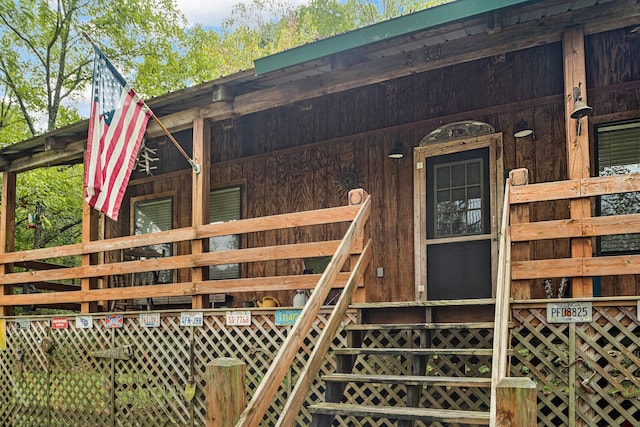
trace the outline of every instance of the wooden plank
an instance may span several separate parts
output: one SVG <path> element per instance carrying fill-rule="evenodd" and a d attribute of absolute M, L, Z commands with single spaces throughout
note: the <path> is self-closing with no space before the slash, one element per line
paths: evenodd
<path fill-rule="evenodd" d="M 586 276 L 585 277 L 622 275 L 633 274 L 640 274 L 640 255 L 621 255 L 621 256 L 554 259 L 517 262 L 512 262 L 512 277 L 519 280 L 526 279 L 537 279 Z M 585 298 L 583 296 L 575 298 Z"/>
<path fill-rule="evenodd" d="M 431 386 L 454 387 L 489 387 L 491 383 L 490 378 L 468 377 L 419 376 L 413 375 L 377 375 L 355 374 L 327 374 L 322 376 L 323 382 L 350 382 L 361 383 L 384 384 L 415 385 Z"/>
<path fill-rule="evenodd" d="M 38 305 L 48 303 L 52 304 L 142 298 L 188 296 L 202 294 L 252 292 L 268 290 L 272 291 L 283 290 L 290 291 L 315 288 L 322 275 L 300 275 L 298 276 L 278 276 L 240 279 L 214 280 L 193 283 L 189 282 L 160 285 L 152 285 L 121 288 L 96 289 L 88 291 L 72 290 L 61 292 L 12 295 L 0 296 L 0 305 Z M 348 272 L 338 273 L 336 280 L 333 284 L 333 288 L 343 288 L 346 284 L 349 274 Z"/>
<path fill-rule="evenodd" d="M 628 175 L 620 175 L 601 177 L 594 177 L 579 179 L 570 179 L 561 181 L 547 182 L 511 188 L 510 203 L 514 204 L 545 201 L 571 199 L 640 191 L 640 174 L 630 174 Z"/>
<path fill-rule="evenodd" d="M 15 216 L 16 194 L 16 174 L 11 172 L 4 172 L 2 178 L 2 209 L 0 212 L 0 256 L 5 253 L 14 251 L 15 246 Z M 10 264 L 0 263 L 0 277 L 12 272 L 14 267 Z M 0 315 L 5 316 L 13 315 L 13 307 L 1 306 Z M 5 295 L 9 295 L 13 294 L 13 286 L 4 284 L 1 294 Z"/>
<path fill-rule="evenodd" d="M 535 427 L 537 424 L 537 392 L 535 383 L 530 378 L 504 378 L 498 383 L 496 391 L 497 411 L 497 419 L 501 421 L 501 425 L 509 425 L 523 427 Z"/>
<path fill-rule="evenodd" d="M 567 158 L 568 172 L 566 176 L 570 179 L 590 178 L 589 124 L 587 116 L 577 120 L 570 118 L 576 101 L 577 89 L 582 99 L 587 103 L 586 73 L 584 39 L 584 29 L 579 26 L 567 28 L 563 35 L 564 76 L 565 90 L 565 114 Z M 571 256 L 575 258 L 592 257 L 592 240 L 588 238 L 573 238 L 571 242 Z M 575 277 L 571 282 L 572 296 L 577 297 L 583 297 L 592 295 L 592 282 L 590 277 Z M 589 217 L 591 215 L 589 198 L 570 200 L 570 213 L 572 219 Z"/>
<path fill-rule="evenodd" d="M 438 330 L 461 329 L 493 329 L 495 323 L 491 322 L 472 322 L 470 323 L 423 323 L 401 324 L 354 324 L 346 326 L 344 330 L 351 331 L 357 330 L 360 331 L 393 330 Z"/>
<path fill-rule="evenodd" d="M 620 215 L 597 217 L 592 217 L 580 219 L 567 219 L 547 221 L 543 221 L 525 224 L 513 224 L 510 228 L 511 241 L 522 241 L 569 238 L 572 237 L 598 236 L 633 233 L 640 233 L 640 214 L 631 214 L 629 215 Z"/>
<path fill-rule="evenodd" d="M 492 349 L 480 348 L 400 348 L 343 348 L 334 350 L 334 355 L 369 355 L 392 356 L 396 356 L 447 355 L 466 355 L 471 356 L 492 355 Z"/>
<path fill-rule="evenodd" d="M 339 241 L 328 241 L 255 248 L 251 248 L 211 253 L 181 255 L 177 256 L 95 265 L 83 267 L 72 267 L 64 269 L 33 271 L 7 274 L 0 278 L 0 283 L 11 284 L 29 283 L 36 281 L 50 281 L 70 279 L 85 277 L 96 277 L 172 269 L 202 267 L 213 265 L 221 265 L 233 263 L 268 261 L 284 259 L 297 259 L 306 257 L 325 256 L 331 255 L 339 245 Z M 354 248 L 356 253 L 361 249 Z"/>
<path fill-rule="evenodd" d="M 299 316 L 294 328 L 290 331 L 274 359 L 273 363 L 263 378 L 235 427 L 252 427 L 258 425 L 262 419 L 268 407 L 273 396 L 278 388 L 297 352 L 316 319 L 318 313 L 332 285 L 340 270 L 350 255 L 351 247 L 355 242 L 370 215 L 371 197 L 367 196 L 354 220 L 350 226 L 317 285 Z"/>
<path fill-rule="evenodd" d="M 509 222 L 512 226 L 518 224 L 530 225 L 530 209 L 528 204 L 520 204 L 509 207 Z M 527 299 L 531 297 L 531 290 L 532 282 L 527 280 L 519 281 L 512 275 L 511 278 L 511 297 L 519 299 Z M 512 261 L 527 261 L 531 259 L 532 247 L 531 242 L 516 242 L 511 245 L 510 254 Z M 523 170 L 515 170 L 510 172 L 510 195 L 516 188 L 528 187 L 528 173 Z M 521 185 L 514 185 L 514 182 L 521 183 Z"/>
<path fill-rule="evenodd" d="M 309 408 L 312 413 L 322 413 L 343 414 L 347 416 L 367 417 L 400 420 L 412 420 L 430 422 L 443 422 L 446 424 L 456 424 L 489 425 L 489 416 L 488 412 L 423 408 L 419 408 L 392 406 L 384 406 L 380 405 L 376 406 L 359 405 L 340 403 L 321 403 L 310 406 Z"/>
<path fill-rule="evenodd" d="M 68 256 L 80 255 L 97 252 L 121 250 L 137 247 L 207 238 L 217 236 L 248 233 L 315 225 L 328 224 L 351 221 L 357 212 L 357 207 L 348 206 L 323 209 L 240 220 L 232 222 L 215 224 L 208 224 L 197 227 L 188 227 L 134 236 L 127 236 L 87 243 L 77 244 L 10 253 L 0 254 L 0 264 Z"/>
<path fill-rule="evenodd" d="M 86 201 L 83 200 L 82 209 L 82 243 L 88 243 L 98 239 L 98 214 L 96 210 L 91 208 Z M 97 254 L 83 254 L 81 258 L 81 266 L 86 267 L 97 264 L 98 261 Z M 82 291 L 88 291 L 97 286 L 97 278 L 83 277 L 81 280 L 81 287 Z M 81 305 L 81 313 L 88 313 L 96 311 L 97 305 L 93 302 L 83 302 Z"/>
<path fill-rule="evenodd" d="M 202 118 L 197 118 L 193 123 L 193 160 L 199 169 L 199 171 L 192 171 L 191 225 L 195 227 L 209 223 L 210 176 L 211 131 L 209 121 Z M 207 239 L 197 239 L 191 241 L 191 254 L 199 254 L 207 251 L 209 243 Z M 205 308 L 209 306 L 209 300 L 207 295 L 201 295 L 192 297 L 192 308 L 197 309 Z M 193 267 L 191 270 L 191 281 L 202 281 L 209 270 L 203 267 Z"/>
<path fill-rule="evenodd" d="M 355 263 L 353 270 L 341 295 L 325 326 L 317 340 L 306 366 L 300 374 L 299 378 L 278 419 L 275 427 L 289 427 L 295 425 L 296 417 L 319 370 L 326 361 L 327 352 L 345 316 L 355 290 L 371 261 L 371 241 L 369 241 L 361 255 Z"/>
<path fill-rule="evenodd" d="M 583 260 L 580 258 L 565 258 L 563 259 L 554 259 L 527 261 L 512 261 L 511 266 L 511 276 L 512 280 L 541 279 L 559 277 L 574 277 L 583 275 Z M 514 299 L 527 299 L 525 298 L 519 298 L 514 296 Z"/>
<path fill-rule="evenodd" d="M 205 375 L 206 417 L 206 427 L 232 427 L 236 422 L 245 406 L 245 387 L 246 365 L 241 360 L 234 358 L 218 358 L 206 364 Z"/>

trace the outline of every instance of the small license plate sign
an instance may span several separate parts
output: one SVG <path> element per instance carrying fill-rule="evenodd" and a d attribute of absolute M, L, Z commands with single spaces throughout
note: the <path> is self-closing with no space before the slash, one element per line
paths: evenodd
<path fill-rule="evenodd" d="M 52 318 L 51 321 L 51 328 L 54 329 L 68 329 L 68 319 L 66 318 Z"/>
<path fill-rule="evenodd" d="M 181 312 L 180 321 L 180 326 L 203 326 L 203 312 Z"/>
<path fill-rule="evenodd" d="M 16 321 L 17 327 L 17 329 L 22 330 L 26 330 L 30 329 L 31 320 L 28 318 L 22 318 L 24 319 L 19 319 Z"/>
<path fill-rule="evenodd" d="M 250 326 L 252 317 L 251 316 L 251 311 L 232 311 L 226 313 L 226 326 Z"/>
<path fill-rule="evenodd" d="M 276 310 L 275 317 L 275 324 L 281 326 L 294 325 L 298 318 L 302 310 Z"/>
<path fill-rule="evenodd" d="M 592 322 L 592 302 L 560 302 L 558 303 L 547 303 L 547 321 L 551 323 L 571 323 Z"/>
<path fill-rule="evenodd" d="M 139 316 L 139 321 L 141 326 L 144 327 L 159 327 L 160 325 L 160 313 L 141 313 Z"/>

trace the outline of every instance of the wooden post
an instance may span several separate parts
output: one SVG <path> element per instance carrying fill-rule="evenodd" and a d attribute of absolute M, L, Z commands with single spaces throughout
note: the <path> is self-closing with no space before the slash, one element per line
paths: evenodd
<path fill-rule="evenodd" d="M 350 206 L 361 205 L 367 199 L 367 193 L 362 189 L 353 189 L 348 192 L 348 205 Z M 366 302 L 366 290 L 364 287 L 364 276 L 362 276 L 354 291 L 352 299 L 352 303 L 362 303 Z M 360 245 L 363 246 L 364 244 L 367 231 L 363 230 L 357 237 L 360 241 Z M 350 258 L 350 267 L 353 268 L 359 258 L 359 255 L 352 255 Z M 364 228 L 368 228 L 367 224 Z"/>
<path fill-rule="evenodd" d="M 210 184 L 210 156 L 211 134 L 209 123 L 206 119 L 200 117 L 193 121 L 193 161 L 200 166 L 199 172 L 192 172 L 192 226 L 194 227 L 209 223 L 210 213 L 209 214 Z M 192 308 L 197 309 L 208 308 L 209 304 L 209 295 L 194 295 L 192 298 Z M 208 239 L 202 240 L 193 240 L 191 250 L 193 254 L 202 253 L 208 251 Z M 194 283 L 201 281 L 206 278 L 204 273 L 209 269 L 201 267 L 191 268 L 191 282 Z"/>
<path fill-rule="evenodd" d="M 508 426 L 517 427 L 535 427 L 537 424 L 537 398 L 536 385 L 531 379 L 527 378 L 506 377 L 499 382 L 496 389 L 496 400 L 497 408 L 496 427 L 504 427 Z"/>
<path fill-rule="evenodd" d="M 566 30 L 563 34 L 565 97 L 566 142 L 567 150 L 568 179 L 590 178 L 590 162 L 588 117 L 573 120 L 570 116 L 574 108 L 574 88 L 579 88 L 582 99 L 587 102 L 584 38 L 584 29 L 580 27 L 573 27 Z M 591 297 L 593 292 L 592 279 L 588 277 L 576 277 L 571 280 L 572 298 Z M 576 258 L 586 258 L 592 256 L 592 238 L 573 238 L 571 242 L 571 257 Z M 570 200 L 570 219 L 580 219 L 590 217 L 590 198 L 583 198 Z"/>
<path fill-rule="evenodd" d="M 514 299 L 530 299 L 532 294 L 532 280 L 515 280 L 511 282 L 511 297 Z M 531 259 L 531 242 L 513 242 L 511 249 L 511 261 L 527 261 Z M 517 224 L 530 222 L 529 204 L 518 204 L 512 206 L 510 210 L 510 224 Z M 527 185 L 529 182 L 527 169 L 524 168 L 511 170 L 509 174 L 510 181 L 512 186 L 516 186 Z"/>
<path fill-rule="evenodd" d="M 0 253 L 5 253 L 14 251 L 15 247 L 15 216 L 16 194 L 16 174 L 12 172 L 4 172 L 2 186 L 2 205 L 0 229 Z M 0 264 L 0 278 L 6 273 L 11 273 L 14 265 Z M 2 306 L 1 315 L 6 316 L 13 315 L 13 306 Z M 11 295 L 13 292 L 13 285 L 3 285 L 3 291 L 4 295 Z"/>
<path fill-rule="evenodd" d="M 206 387 L 205 391 L 206 401 L 206 427 L 231 427 L 235 425 L 245 407 L 245 375 L 246 369 L 245 365 L 241 360 L 234 358 L 219 358 L 207 364 L 205 373 Z"/>
<path fill-rule="evenodd" d="M 97 211 L 89 206 L 87 202 L 83 200 L 82 217 L 82 242 L 87 243 L 98 239 L 98 222 L 99 216 Z M 81 256 L 81 262 L 83 267 L 98 264 L 98 254 L 86 254 Z M 97 282 L 97 278 L 81 278 L 81 290 L 86 291 L 96 288 Z M 88 313 L 97 311 L 97 302 L 81 302 L 81 313 Z"/>

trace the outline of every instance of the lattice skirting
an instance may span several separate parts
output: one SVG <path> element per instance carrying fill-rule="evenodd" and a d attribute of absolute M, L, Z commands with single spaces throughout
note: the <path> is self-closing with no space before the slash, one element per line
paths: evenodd
<path fill-rule="evenodd" d="M 27 329 L 20 329 L 16 319 L 7 319 L 7 351 L 0 352 L 0 425 L 32 427 L 51 426 L 204 426 L 205 422 L 204 374 L 207 362 L 219 357 L 237 357 L 247 363 L 247 394 L 251 396 L 271 363 L 290 327 L 275 325 L 274 311 L 257 310 L 253 312 L 251 326 L 227 327 L 223 310 L 204 311 L 204 325 L 200 327 L 181 327 L 179 313 L 161 313 L 161 326 L 149 328 L 141 326 L 137 314 L 126 313 L 122 328 L 107 328 L 103 316 L 93 316 L 93 329 L 76 328 L 74 317 L 69 317 L 69 329 L 51 329 L 49 317 L 32 317 Z M 262 425 L 274 425 L 290 391 L 329 316 L 329 312 L 321 312 L 303 349 L 296 357 L 279 393 L 274 397 L 271 408 Z M 131 346 L 130 360 L 108 359 L 91 356 L 91 352 L 113 348 L 119 346 Z M 308 403 L 324 399 L 324 388 L 319 381 L 309 392 Z M 193 380 L 197 386 L 195 395 L 190 402 L 185 396 L 186 385 Z M 53 340 L 54 346 L 52 353 L 45 353 L 41 343 L 47 336 Z M 298 418 L 299 425 L 310 425 L 310 416 L 304 407 Z M 328 358 L 319 375 L 334 371 L 333 359 Z M 334 346 L 345 346 L 345 336 L 341 332 L 334 341 Z M 355 322 L 355 312 L 349 312 L 343 323 Z"/>
<path fill-rule="evenodd" d="M 538 384 L 538 426 L 549 426 L 579 425 L 598 426 L 640 426 L 640 327 L 635 306 L 593 307 L 593 321 L 589 323 L 549 324 L 546 320 L 546 310 L 533 308 L 515 309 L 513 316 L 515 327 L 512 332 L 513 351 L 511 371 L 512 376 L 528 376 Z"/>

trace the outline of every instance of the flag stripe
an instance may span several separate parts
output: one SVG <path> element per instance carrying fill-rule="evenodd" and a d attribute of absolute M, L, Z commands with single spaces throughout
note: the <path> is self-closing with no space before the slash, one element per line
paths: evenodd
<path fill-rule="evenodd" d="M 101 52 L 96 48 L 93 89 L 94 101 L 91 107 L 84 178 L 86 199 L 89 205 L 103 212 L 112 219 L 117 220 L 119 210 L 137 155 L 149 119 L 152 114 L 150 110 L 137 94 L 133 91 Z"/>

